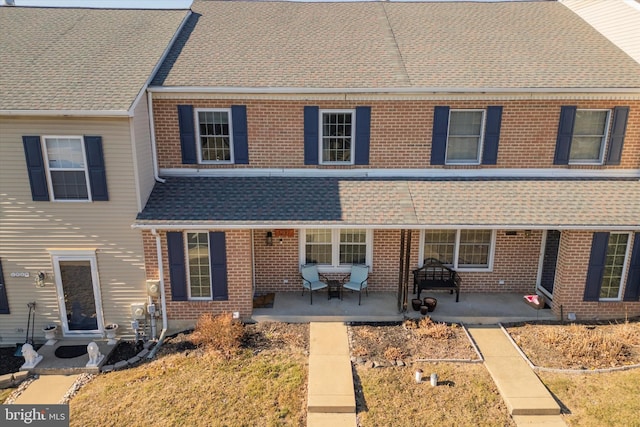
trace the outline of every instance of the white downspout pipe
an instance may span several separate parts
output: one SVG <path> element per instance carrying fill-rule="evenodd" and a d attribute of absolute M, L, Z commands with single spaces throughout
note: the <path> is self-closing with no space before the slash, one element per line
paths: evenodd
<path fill-rule="evenodd" d="M 166 297 L 164 283 L 164 277 L 162 253 L 162 246 L 161 237 L 154 227 L 150 232 L 156 237 L 156 245 L 158 265 L 158 274 L 160 286 L 160 295 L 162 315 L 162 330 L 157 343 L 147 357 L 148 359 L 152 359 L 161 346 L 165 338 L 168 326 L 166 303 Z"/>
<path fill-rule="evenodd" d="M 159 177 L 159 169 L 157 151 L 155 132 L 155 126 L 153 110 L 152 93 L 153 92 L 147 91 L 147 98 L 149 119 L 150 133 L 152 156 L 153 170 L 154 178 L 157 182 L 164 183 L 167 181 Z"/>

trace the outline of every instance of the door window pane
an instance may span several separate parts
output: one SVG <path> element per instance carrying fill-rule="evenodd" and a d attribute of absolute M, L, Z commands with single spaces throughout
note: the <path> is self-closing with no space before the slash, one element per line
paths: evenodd
<path fill-rule="evenodd" d="M 65 308 L 67 315 L 68 326 L 70 331 L 89 331 L 98 329 L 97 310 L 96 308 L 91 264 L 89 260 L 73 261 L 61 261 L 59 263 Z"/>

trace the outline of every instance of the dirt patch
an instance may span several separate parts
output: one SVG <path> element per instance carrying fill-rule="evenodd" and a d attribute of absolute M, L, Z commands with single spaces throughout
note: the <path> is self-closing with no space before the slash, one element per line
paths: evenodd
<path fill-rule="evenodd" d="M 0 347 L 0 375 L 8 374 L 9 373 L 18 372 L 20 367 L 25 363 L 24 357 L 20 357 L 14 356 L 15 350 L 16 352 L 16 347 Z"/>
<path fill-rule="evenodd" d="M 535 366 L 551 368 L 589 370 L 610 368 L 640 364 L 640 322 L 638 318 L 632 321 L 613 323 L 563 324 L 521 324 L 506 326 L 507 330 L 515 342 L 523 351 Z"/>
<path fill-rule="evenodd" d="M 352 357 L 359 363 L 373 362 L 377 365 L 407 363 L 420 360 L 480 360 L 465 331 L 460 325 L 431 322 L 429 318 L 425 318 L 418 321 L 408 320 L 400 324 L 374 325 L 350 325 L 349 330 L 349 335 Z"/>

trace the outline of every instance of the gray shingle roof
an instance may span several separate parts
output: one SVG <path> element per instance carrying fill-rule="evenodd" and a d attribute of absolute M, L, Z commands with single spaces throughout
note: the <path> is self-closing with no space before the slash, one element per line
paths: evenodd
<path fill-rule="evenodd" d="M 640 227 L 640 183 L 637 179 L 629 180 L 426 180 L 333 178 L 231 177 L 170 177 L 165 183 L 156 185 L 144 210 L 137 217 L 138 224 L 204 224 L 260 226 L 275 225 L 301 226 L 326 225 L 391 226 L 429 226 L 564 227 Z"/>
<path fill-rule="evenodd" d="M 128 110 L 135 98 L 143 87 L 188 12 L 184 10 L 117 10 L 16 7 L 0 7 L 0 110 Z"/>
<path fill-rule="evenodd" d="M 196 14 L 190 29 L 154 83 L 158 85 L 191 87 L 298 88 L 506 88 L 640 88 L 640 66 L 566 7 L 556 2 L 506 2 L 488 3 L 458 2 L 407 2 L 318 3 L 219 1 L 194 1 L 192 8 Z"/>

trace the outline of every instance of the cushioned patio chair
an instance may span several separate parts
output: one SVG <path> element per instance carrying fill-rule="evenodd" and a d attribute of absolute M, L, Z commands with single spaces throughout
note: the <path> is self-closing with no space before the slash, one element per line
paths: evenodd
<path fill-rule="evenodd" d="M 302 295 L 304 295 L 304 292 L 307 288 L 310 292 L 310 303 L 312 306 L 312 299 L 313 291 L 320 290 L 328 287 L 328 284 L 326 282 L 322 281 L 318 272 L 317 265 L 305 265 L 301 267 L 301 272 L 302 284 L 303 288 Z"/>
<path fill-rule="evenodd" d="M 361 295 L 363 290 L 366 291 L 368 297 L 368 288 L 367 283 L 368 277 L 369 267 L 365 265 L 353 265 L 351 269 L 351 273 L 348 277 L 348 281 L 343 284 L 343 288 L 359 292 L 359 305 L 361 305 Z"/>

